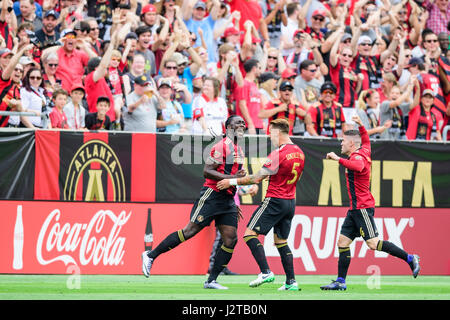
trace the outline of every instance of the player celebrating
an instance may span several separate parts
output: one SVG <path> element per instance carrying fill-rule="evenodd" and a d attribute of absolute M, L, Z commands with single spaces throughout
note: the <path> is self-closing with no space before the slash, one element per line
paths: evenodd
<path fill-rule="evenodd" d="M 226 134 L 224 138 L 212 148 L 210 156 L 206 161 L 203 172 L 206 179 L 200 194 L 191 211 L 190 220 L 184 229 L 176 231 L 167 236 L 154 250 L 142 252 L 142 270 L 145 276 L 148 277 L 154 260 L 161 254 L 170 250 L 194 236 L 214 220 L 216 225 L 221 233 L 223 244 L 216 254 L 214 264 L 207 281 L 203 284 L 205 289 L 229 289 L 216 282 L 217 277 L 230 260 L 237 241 L 237 227 L 239 210 L 234 201 L 235 187 L 222 191 L 217 188 L 216 183 L 220 180 L 230 178 L 237 178 L 245 176 L 245 171 L 241 169 L 243 164 L 244 156 L 242 149 L 237 144 L 238 138 L 242 138 L 245 130 L 245 121 L 239 116 L 233 115 L 228 118 L 225 124 Z"/>
<path fill-rule="evenodd" d="M 369 137 L 367 132 L 358 116 L 353 116 L 352 120 L 359 125 L 359 130 L 349 130 L 344 132 L 343 139 L 341 146 L 341 153 L 349 157 L 348 159 L 341 158 L 333 152 L 327 154 L 327 159 L 331 159 L 337 161 L 346 168 L 346 175 L 347 185 L 350 202 L 350 209 L 342 225 L 338 241 L 339 260 L 338 261 L 338 278 L 330 284 L 319 287 L 323 290 L 346 290 L 346 285 L 345 281 L 351 258 L 349 247 L 355 237 L 361 236 L 371 250 L 375 250 L 382 251 L 406 261 L 409 265 L 413 273 L 415 279 L 420 271 L 419 256 L 409 254 L 391 242 L 380 240 L 378 234 L 374 220 L 374 211 L 375 201 L 369 189 L 370 183 L 371 157 L 371 147 Z"/>
<path fill-rule="evenodd" d="M 278 290 L 299 290 L 295 277 L 293 263 L 293 257 L 287 242 L 293 217 L 295 212 L 295 202 L 296 184 L 301 176 L 304 166 L 305 155 L 300 148 L 292 142 L 289 136 L 289 122 L 284 119 L 277 119 L 270 122 L 269 131 L 271 142 L 277 149 L 270 153 L 266 162 L 260 171 L 253 175 L 247 176 L 241 178 L 227 179 L 218 182 L 217 187 L 222 190 L 239 185 L 256 184 L 270 176 L 268 189 L 264 200 L 251 217 L 244 235 L 244 239 L 251 251 L 261 271 L 256 280 L 249 283 L 250 287 L 256 287 L 264 283 L 273 282 L 275 278 L 268 265 L 264 249 L 258 239 L 259 234 L 265 235 L 274 227 L 274 241 L 279 253 L 286 276 L 286 282 Z"/>

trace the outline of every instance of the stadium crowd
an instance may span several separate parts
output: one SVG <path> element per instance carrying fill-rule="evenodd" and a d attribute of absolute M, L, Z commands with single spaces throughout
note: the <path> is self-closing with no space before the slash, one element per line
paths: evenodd
<path fill-rule="evenodd" d="M 248 134 L 266 134 L 268 121 L 279 117 L 289 119 L 291 135 L 340 138 L 344 130 L 351 125 L 352 114 L 359 114 L 372 139 L 443 140 L 450 115 L 450 4 L 447 0 L 125 0 L 3 0 L 0 6 L 0 111 L 13 111 L 0 115 L 0 127 L 54 128 L 78 130 L 113 130 L 221 135 L 225 121 L 230 114 L 240 114 L 246 122 Z"/>

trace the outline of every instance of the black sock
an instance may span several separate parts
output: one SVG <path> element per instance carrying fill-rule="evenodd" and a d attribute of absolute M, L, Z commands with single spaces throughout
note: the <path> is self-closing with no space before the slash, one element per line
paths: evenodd
<path fill-rule="evenodd" d="M 351 255 L 350 248 L 348 247 L 338 247 L 339 251 L 338 270 L 338 281 L 341 282 L 345 283 L 345 281 L 347 273 L 351 260 Z"/>
<path fill-rule="evenodd" d="M 244 236 L 244 239 L 248 247 L 250 248 L 251 252 L 255 259 L 262 273 L 269 273 L 270 271 L 267 261 L 263 246 L 262 245 L 259 241 L 257 237 L 258 236 L 249 235 L 251 236 Z"/>
<path fill-rule="evenodd" d="M 185 238 L 182 230 L 178 230 L 170 234 L 154 249 L 148 254 L 148 257 L 154 259 L 159 256 L 159 255 L 172 249 L 179 245 L 181 243 L 185 241 Z"/>
<path fill-rule="evenodd" d="M 377 250 L 385 252 L 391 255 L 399 258 L 407 262 L 408 262 L 408 253 L 391 242 L 387 241 L 379 240 L 378 244 L 377 245 Z"/>
<path fill-rule="evenodd" d="M 293 256 L 291 251 L 287 243 L 284 243 L 280 244 L 276 244 L 276 246 L 280 255 L 282 264 L 286 275 L 286 284 L 292 284 L 295 280 L 294 268 L 293 261 Z"/>
<path fill-rule="evenodd" d="M 207 281 L 210 282 L 217 279 L 217 278 L 220 273 L 227 265 L 231 259 L 234 249 L 232 248 L 227 248 L 223 244 L 217 252 L 213 266 Z"/>

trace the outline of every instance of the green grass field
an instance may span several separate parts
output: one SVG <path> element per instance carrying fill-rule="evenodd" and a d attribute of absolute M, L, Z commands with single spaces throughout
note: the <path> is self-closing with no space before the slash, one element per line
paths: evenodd
<path fill-rule="evenodd" d="M 297 276 L 297 281 L 302 290 L 298 292 L 281 292 L 277 290 L 284 280 L 284 275 L 277 275 L 274 283 L 265 284 L 257 288 L 249 288 L 248 283 L 256 277 L 246 275 L 230 276 L 220 276 L 218 280 L 221 284 L 228 286 L 230 290 L 205 290 L 202 286 L 207 276 L 172 276 L 152 275 L 148 279 L 143 276 L 135 275 L 82 275 L 77 279 L 70 275 L 0 275 L 0 300 L 143 300 L 245 300 L 395 300 L 450 300 L 450 276 L 419 276 L 416 280 L 409 276 L 380 276 L 379 289 L 370 289 L 367 283 L 369 276 L 348 276 L 347 281 L 348 289 L 344 292 L 321 291 L 319 287 L 324 284 L 328 284 L 333 276 L 316 275 L 312 276 Z"/>

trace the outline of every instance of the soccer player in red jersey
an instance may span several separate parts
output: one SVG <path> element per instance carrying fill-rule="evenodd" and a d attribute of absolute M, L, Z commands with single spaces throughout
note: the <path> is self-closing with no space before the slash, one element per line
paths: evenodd
<path fill-rule="evenodd" d="M 350 245 L 355 238 L 361 236 L 371 250 L 375 250 L 382 251 L 406 261 L 409 265 L 413 273 L 415 279 L 420 271 L 419 256 L 409 254 L 391 242 L 380 240 L 378 234 L 374 220 L 374 212 L 375 202 L 370 190 L 371 154 L 371 148 L 369 136 L 360 119 L 358 116 L 353 116 L 352 120 L 359 125 L 359 130 L 349 130 L 344 132 L 343 140 L 341 144 L 341 154 L 348 156 L 348 159 L 341 158 L 333 152 L 327 154 L 327 159 L 331 159 L 337 161 L 346 168 L 346 176 L 349 199 L 350 199 L 350 209 L 342 225 L 338 241 L 339 256 L 338 265 L 338 278 L 330 284 L 319 287 L 323 290 L 346 290 L 346 286 L 345 281 L 351 258 L 350 251 Z"/>
<path fill-rule="evenodd" d="M 277 149 L 270 153 L 266 162 L 256 174 L 234 179 L 225 179 L 217 183 L 217 187 L 222 190 L 239 185 L 257 184 L 269 176 L 269 184 L 265 199 L 253 214 L 248 224 L 243 238 L 251 251 L 261 271 L 256 280 L 249 283 L 250 287 L 256 287 L 264 283 L 273 282 L 275 278 L 268 265 L 264 249 L 257 237 L 261 234 L 266 235 L 273 227 L 274 231 L 274 241 L 280 255 L 282 264 L 286 275 L 286 282 L 278 290 L 290 290 L 295 291 L 299 290 L 295 277 L 292 253 L 287 243 L 293 217 L 295 213 L 295 203 L 296 185 L 302 174 L 305 160 L 303 151 L 289 139 L 289 122 L 285 119 L 277 119 L 270 122 L 270 138 L 272 143 Z"/>
<path fill-rule="evenodd" d="M 193 237 L 205 227 L 210 225 L 213 219 L 221 234 L 223 244 L 216 254 L 214 264 L 207 281 L 203 284 L 205 289 L 229 289 L 216 282 L 218 276 L 231 259 L 234 248 L 237 242 L 237 227 L 239 211 L 234 200 L 236 186 L 223 191 L 218 189 L 217 182 L 223 179 L 232 178 L 237 178 L 245 176 L 245 170 L 241 170 L 244 162 L 244 153 L 238 145 L 238 139 L 243 137 L 245 129 L 245 122 L 243 118 L 232 114 L 225 123 L 226 131 L 226 136 L 219 142 L 212 147 L 209 157 L 206 161 L 203 172 L 206 180 L 200 194 L 192 209 L 189 223 L 182 229 L 169 234 L 154 250 L 142 252 L 142 268 L 144 275 L 148 278 L 154 260 L 161 254 L 174 248 L 183 242 Z"/>

